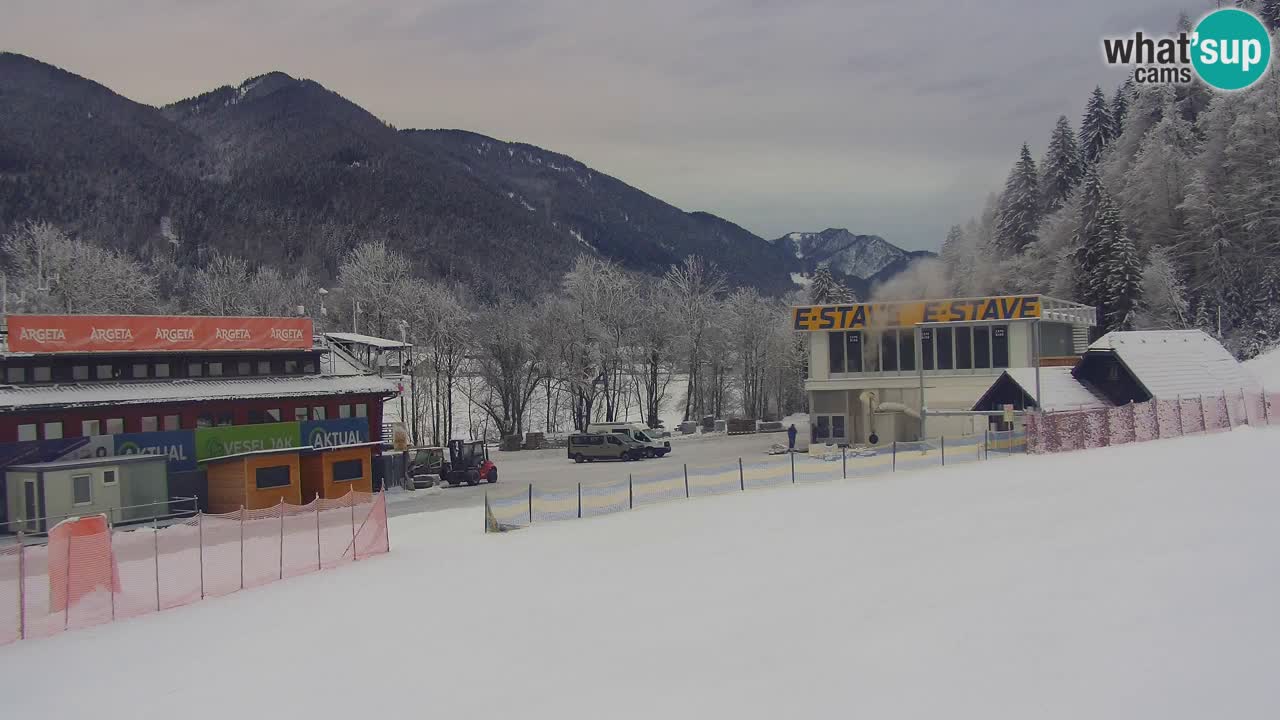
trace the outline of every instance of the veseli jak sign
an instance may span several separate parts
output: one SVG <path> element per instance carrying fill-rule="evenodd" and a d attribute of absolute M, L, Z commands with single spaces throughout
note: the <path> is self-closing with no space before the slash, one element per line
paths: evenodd
<path fill-rule="evenodd" d="M 1030 295 L 885 303 L 861 303 L 842 305 L 802 306 L 793 308 L 793 329 L 797 331 L 835 331 L 864 329 L 870 327 L 908 327 L 923 323 L 938 323 L 1035 319 L 1041 317 L 1041 305 L 1039 296 Z"/>
<path fill-rule="evenodd" d="M 155 316 L 51 315 L 9 315 L 8 320 L 9 351 L 34 353 L 171 351 L 188 350 L 303 350 L 312 348 L 313 322 L 308 318 Z"/>

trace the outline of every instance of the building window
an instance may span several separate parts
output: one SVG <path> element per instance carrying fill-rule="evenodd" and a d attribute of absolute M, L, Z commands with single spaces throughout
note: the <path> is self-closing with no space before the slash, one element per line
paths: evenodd
<path fill-rule="evenodd" d="M 367 417 L 367 413 L 368 409 L 367 404 L 355 404 L 355 417 Z"/>
<path fill-rule="evenodd" d="M 96 366 L 96 372 L 95 377 L 98 379 L 113 379 L 114 373 L 113 366 L 109 364 L 100 364 Z"/>
<path fill-rule="evenodd" d="M 61 421 L 45 422 L 43 428 L 44 439 L 47 440 L 63 439 L 63 424 Z"/>
<path fill-rule="evenodd" d="M 76 475 L 72 477 L 73 495 L 73 504 L 78 506 L 92 504 L 92 475 L 84 475 Z"/>
<path fill-rule="evenodd" d="M 954 368 L 953 351 L 953 336 L 954 332 L 952 328 L 938 328 L 936 334 L 937 368 L 940 370 L 950 370 Z"/>
<path fill-rule="evenodd" d="M 73 380 L 88 380 L 90 376 L 89 366 L 85 365 L 77 365 L 72 367 L 72 376 Z"/>
<path fill-rule="evenodd" d="M 921 328 L 921 341 L 923 369 L 927 371 L 931 371 L 935 369 L 934 356 L 933 329 Z"/>
<path fill-rule="evenodd" d="M 8 367 L 6 370 L 6 381 L 11 384 L 24 383 L 26 376 L 24 367 Z"/>
<path fill-rule="evenodd" d="M 33 368 L 33 382 L 50 382 L 52 379 L 52 368 L 43 366 Z"/>
<path fill-rule="evenodd" d="M 299 370 L 299 364 L 297 360 L 284 360 L 284 374 L 297 374 Z"/>
<path fill-rule="evenodd" d="M 106 434 L 110 435 L 123 434 L 124 432 L 124 420 L 121 418 L 112 418 L 106 420 Z"/>
<path fill-rule="evenodd" d="M 145 416 L 141 418 L 141 432 L 156 432 L 159 428 L 159 420 L 157 416 Z"/>
<path fill-rule="evenodd" d="M 237 373 L 241 376 L 248 376 L 252 374 L 252 365 L 250 361 L 242 360 L 237 363 Z"/>
<path fill-rule="evenodd" d="M 144 379 L 148 377 L 148 365 L 144 363 L 135 363 L 132 367 L 132 377 L 135 379 Z"/>
<path fill-rule="evenodd" d="M 217 426 L 222 427 L 230 426 L 234 424 L 233 416 L 230 411 L 219 412 L 216 422 Z"/>
<path fill-rule="evenodd" d="M 899 344 L 899 360 L 900 370 L 905 371 L 916 371 L 916 359 L 914 330 L 907 330 L 905 329 L 898 332 Z"/>
<path fill-rule="evenodd" d="M 170 377 L 170 367 L 168 363 L 156 363 L 154 366 L 154 376 L 157 378 L 166 378 Z"/>
<path fill-rule="evenodd" d="M 332 478 L 333 482 L 347 482 L 362 479 L 364 475 L 364 464 L 362 459 L 353 459 L 333 463 L 332 468 Z"/>
<path fill-rule="evenodd" d="M 306 359 L 303 364 L 303 373 L 316 373 L 316 365 L 314 359 Z"/>
<path fill-rule="evenodd" d="M 202 377 L 203 373 L 203 365 L 198 362 L 194 362 L 188 364 L 188 377 Z"/>
<path fill-rule="evenodd" d="M 268 489 L 278 487 L 287 487 L 291 485 L 291 466 L 287 465 L 258 467 L 255 472 L 255 481 L 257 489 Z"/>
<path fill-rule="evenodd" d="M 295 416 L 295 421 L 303 422 L 308 419 L 306 407 L 297 407 L 294 412 Z"/>
<path fill-rule="evenodd" d="M 972 327 L 966 326 L 964 327 L 959 327 L 955 329 L 956 346 L 956 369 L 972 369 Z"/>
<path fill-rule="evenodd" d="M 841 332 L 828 332 L 829 367 L 831 373 L 845 373 L 844 352 L 844 339 Z"/>
<path fill-rule="evenodd" d="M 165 431 L 176 431 L 181 429 L 181 419 L 179 415 L 166 415 L 164 418 L 164 422 L 163 427 Z"/>
<path fill-rule="evenodd" d="M 260 360 L 257 365 L 257 372 L 261 375 L 269 375 L 272 373 L 271 366 L 271 362 L 268 360 Z"/>
<path fill-rule="evenodd" d="M 116 484 L 116 470 L 104 470 L 102 484 L 105 485 L 112 485 Z"/>
<path fill-rule="evenodd" d="M 266 416 L 270 422 L 281 422 L 282 418 L 282 411 L 278 408 L 273 408 L 266 411 Z"/>
<path fill-rule="evenodd" d="M 82 421 L 82 428 L 81 435 L 86 437 L 91 436 L 95 436 L 100 434 L 100 421 L 96 419 L 92 420 L 86 420 Z"/>
<path fill-rule="evenodd" d="M 348 404 L 344 404 L 339 406 L 339 418 L 348 418 L 352 417 L 352 406 Z"/>
<path fill-rule="evenodd" d="M 845 339 L 846 372 L 853 373 L 859 373 L 863 372 L 863 364 L 862 341 L 863 333 L 860 331 L 852 331 L 844 333 Z"/>
<path fill-rule="evenodd" d="M 880 338 L 881 352 L 881 362 L 880 369 L 883 371 L 889 371 L 896 372 L 898 369 L 896 331 L 889 330 L 882 333 Z"/>
<path fill-rule="evenodd" d="M 1005 368 L 1009 367 L 1009 351 L 1008 326 L 997 325 L 992 327 L 992 366 L 995 368 Z"/>
<path fill-rule="evenodd" d="M 35 441 L 38 440 L 37 429 L 37 425 L 33 423 L 29 424 L 22 424 L 18 426 L 18 436 L 17 438 L 19 442 Z"/>
<path fill-rule="evenodd" d="M 990 327 L 973 327 L 975 368 L 983 369 L 991 367 L 990 348 Z"/>
<path fill-rule="evenodd" d="M 210 362 L 208 365 L 208 375 L 212 377 L 219 377 L 223 375 L 223 364 L 220 362 Z"/>
<path fill-rule="evenodd" d="M 202 414 L 196 417 L 196 428 L 205 428 L 213 426 L 213 416 L 208 414 Z"/>
<path fill-rule="evenodd" d="M 312 420 L 324 420 L 326 417 L 325 408 L 321 406 L 314 406 L 312 409 Z"/>

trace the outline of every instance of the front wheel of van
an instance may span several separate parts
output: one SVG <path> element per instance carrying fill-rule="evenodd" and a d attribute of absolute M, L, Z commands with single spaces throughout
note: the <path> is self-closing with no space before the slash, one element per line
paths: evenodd
<path fill-rule="evenodd" d="M 584 463 L 585 459 L 583 455 L 579 453 L 573 456 L 574 461 L 579 464 Z"/>

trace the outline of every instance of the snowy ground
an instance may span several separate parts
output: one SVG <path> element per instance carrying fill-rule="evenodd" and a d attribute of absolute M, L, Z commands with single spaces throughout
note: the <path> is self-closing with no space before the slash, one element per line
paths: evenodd
<path fill-rule="evenodd" d="M 1280 389 L 1280 348 L 1276 348 L 1244 363 L 1247 370 L 1256 377 L 1263 386 L 1271 390 Z"/>
<path fill-rule="evenodd" d="M 626 513 L 486 537 L 474 508 L 393 519 L 392 554 L 147 617 L 0 648 L 0 684 L 7 717 L 196 718 L 245 716 L 317 720 L 359 717 L 530 718 L 1071 718 L 1272 718 L 1280 716 L 1280 620 L 1280 525 L 1274 521 L 1280 490 L 1272 468 L 1280 430 L 1245 430 L 1045 457 L 1019 457 L 930 471 L 675 502 Z"/>

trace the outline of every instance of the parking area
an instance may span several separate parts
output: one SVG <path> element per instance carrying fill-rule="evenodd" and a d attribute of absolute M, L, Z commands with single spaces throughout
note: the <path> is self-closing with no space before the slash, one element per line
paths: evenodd
<path fill-rule="evenodd" d="M 671 438 L 672 452 L 667 457 L 628 462 L 611 461 L 575 464 L 563 448 L 532 451 L 503 452 L 491 450 L 491 457 L 498 466 L 500 485 L 529 485 L 551 488 L 623 478 L 629 473 L 642 474 L 660 474 L 677 470 L 685 463 L 691 467 L 719 465 L 741 459 L 763 458 L 773 445 L 787 443 L 786 433 L 764 433 L 732 436 L 716 434 Z M 395 516 L 413 513 L 483 505 L 487 484 L 471 487 L 464 486 L 407 492 L 397 491 L 389 495 L 389 515 Z M 804 438 L 808 430 L 803 428 L 799 438 Z"/>

